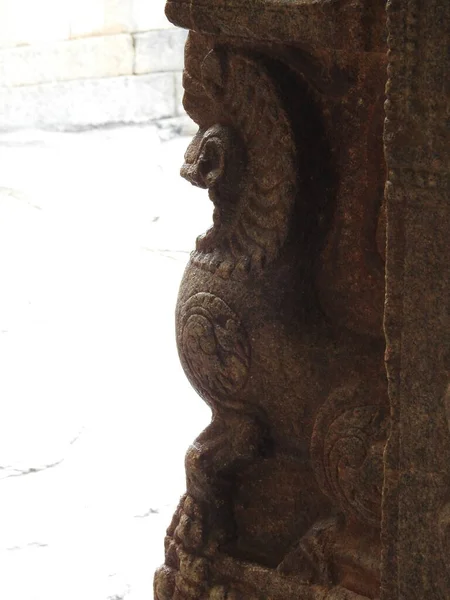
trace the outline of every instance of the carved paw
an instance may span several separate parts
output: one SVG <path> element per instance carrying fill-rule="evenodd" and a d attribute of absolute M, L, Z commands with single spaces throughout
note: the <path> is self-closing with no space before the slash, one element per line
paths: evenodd
<path fill-rule="evenodd" d="M 154 588 L 155 600 L 198 600 L 204 596 L 207 586 L 209 570 L 209 562 L 202 554 L 203 539 L 201 519 L 198 508 L 190 497 L 186 496 L 181 502 L 165 540 L 165 565 L 156 572 L 154 582 Z"/>
<path fill-rule="evenodd" d="M 166 566 L 163 566 L 157 570 L 154 577 L 154 600 L 173 600 L 175 592 L 175 581 L 176 571 Z"/>
<path fill-rule="evenodd" d="M 198 552 L 203 546 L 204 542 L 204 528 L 203 524 L 204 518 L 199 506 L 191 496 L 187 495 L 178 516 L 178 520 L 173 532 L 173 536 L 174 540 L 188 550 L 193 550 Z"/>
<path fill-rule="evenodd" d="M 258 443 L 260 436 L 260 431 L 254 423 L 247 424 L 236 419 L 236 423 L 224 425 L 220 423 L 213 422 L 197 439 L 187 452 L 185 462 L 187 476 L 188 492 L 199 501 L 211 505 L 216 505 L 217 493 L 224 485 L 230 473 L 240 465 L 252 459 L 258 451 Z"/>
<path fill-rule="evenodd" d="M 235 457 L 229 436 L 224 433 L 218 435 L 214 438 L 203 441 L 199 438 L 189 449 L 186 456 L 186 464 L 189 474 L 206 483 L 218 473 L 227 469 L 232 463 Z"/>
<path fill-rule="evenodd" d="M 184 551 L 181 546 L 177 545 L 173 541 L 172 550 L 176 555 L 177 569 L 167 565 L 168 560 L 166 558 L 166 564 L 156 572 L 154 582 L 154 592 L 155 600 L 198 600 L 204 596 L 207 586 L 209 565 L 206 559 Z"/>

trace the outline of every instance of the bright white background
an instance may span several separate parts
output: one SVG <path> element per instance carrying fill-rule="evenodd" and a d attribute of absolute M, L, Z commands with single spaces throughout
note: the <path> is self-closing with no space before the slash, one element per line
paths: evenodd
<path fill-rule="evenodd" d="M 9 600 L 152 600 L 152 573 L 163 557 L 163 534 L 177 500 L 184 490 L 184 451 L 209 420 L 208 410 L 187 383 L 178 361 L 175 344 L 173 316 L 179 282 L 196 236 L 209 226 L 212 208 L 205 192 L 193 188 L 177 176 L 188 139 L 164 140 L 158 128 L 150 126 L 75 133 L 26 132 L 0 135 L 0 599 Z"/>

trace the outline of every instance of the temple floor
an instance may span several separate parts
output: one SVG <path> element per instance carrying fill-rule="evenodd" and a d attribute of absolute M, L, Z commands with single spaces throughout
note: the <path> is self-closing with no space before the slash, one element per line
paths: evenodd
<path fill-rule="evenodd" d="M 66 133 L 31 131 L 0 134 L 0 415 L 0 564 L 0 597 L 10 600 L 150 600 L 154 570 L 163 560 L 163 537 L 178 497 L 184 490 L 184 454 L 189 444 L 209 420 L 209 412 L 185 380 L 175 348 L 173 315 L 179 281 L 196 237 L 208 227 L 212 212 L 205 193 L 193 188 L 177 176 L 188 140 L 152 125 Z"/>

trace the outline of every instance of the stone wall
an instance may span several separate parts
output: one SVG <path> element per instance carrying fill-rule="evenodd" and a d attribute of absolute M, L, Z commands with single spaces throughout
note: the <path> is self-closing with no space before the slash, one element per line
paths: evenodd
<path fill-rule="evenodd" d="M 165 18 L 163 1 L 157 0 L 43 0 L 37 3 L 32 0 L 0 0 L 0 129 L 8 129 L 22 127 L 78 128 L 116 123 L 138 123 L 181 116 L 181 76 L 185 32 L 173 28 Z"/>

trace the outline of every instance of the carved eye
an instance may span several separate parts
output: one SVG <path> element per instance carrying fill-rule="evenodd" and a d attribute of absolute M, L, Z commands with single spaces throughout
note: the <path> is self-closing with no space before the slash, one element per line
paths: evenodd
<path fill-rule="evenodd" d="M 220 141 L 215 138 L 211 138 L 206 140 L 202 149 L 199 161 L 199 171 L 207 187 L 211 187 L 216 184 L 224 173 L 225 165 L 225 157 L 224 150 Z"/>

